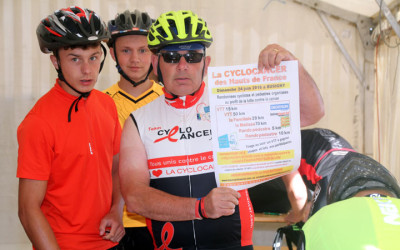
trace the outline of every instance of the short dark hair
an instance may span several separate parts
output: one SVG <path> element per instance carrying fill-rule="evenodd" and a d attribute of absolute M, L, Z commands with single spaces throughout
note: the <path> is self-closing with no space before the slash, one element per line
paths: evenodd
<path fill-rule="evenodd" d="M 97 42 L 89 43 L 85 44 L 73 45 L 61 47 L 56 50 L 53 51 L 53 53 L 59 60 L 59 55 L 58 53 L 59 49 L 63 48 L 63 49 L 67 50 L 69 49 L 82 48 L 83 50 L 87 50 L 87 49 L 96 47 L 101 46 L 101 42 L 99 41 Z"/>

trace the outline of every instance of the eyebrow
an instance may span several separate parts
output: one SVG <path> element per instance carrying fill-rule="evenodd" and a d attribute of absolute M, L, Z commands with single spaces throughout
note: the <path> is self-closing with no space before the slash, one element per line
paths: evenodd
<path fill-rule="evenodd" d="M 67 56 L 81 57 L 82 56 L 77 54 L 71 53 L 69 53 Z M 95 56 L 93 55 L 101 54 L 101 52 L 99 51 L 97 52 L 95 52 L 89 56 Z"/>

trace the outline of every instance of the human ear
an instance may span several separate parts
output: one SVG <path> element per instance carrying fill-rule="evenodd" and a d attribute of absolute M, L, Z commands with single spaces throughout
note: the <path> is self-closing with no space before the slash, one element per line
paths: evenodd
<path fill-rule="evenodd" d="M 60 69 L 59 68 L 59 65 L 57 57 L 54 55 L 50 55 L 50 59 L 52 63 L 56 70 Z"/>

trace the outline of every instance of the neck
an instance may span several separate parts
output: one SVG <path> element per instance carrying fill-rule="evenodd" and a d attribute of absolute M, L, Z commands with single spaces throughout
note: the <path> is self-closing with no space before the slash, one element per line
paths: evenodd
<path fill-rule="evenodd" d="M 123 90 L 129 94 L 135 97 L 139 96 L 144 92 L 152 87 L 153 82 L 149 79 L 146 80 L 146 81 L 135 87 L 129 82 L 124 78 L 121 75 L 120 80 L 118 83 L 118 86 Z"/>
<path fill-rule="evenodd" d="M 71 95 L 76 96 L 74 97 L 79 97 L 81 94 L 77 92 L 70 87 L 66 84 L 67 83 L 59 79 L 57 79 L 57 82 L 64 91 Z"/>

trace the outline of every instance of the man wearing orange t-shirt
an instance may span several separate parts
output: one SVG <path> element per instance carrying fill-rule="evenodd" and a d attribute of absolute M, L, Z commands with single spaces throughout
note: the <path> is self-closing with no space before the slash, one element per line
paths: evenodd
<path fill-rule="evenodd" d="M 93 11 L 75 6 L 58 10 L 41 21 L 37 29 L 37 34 L 41 50 L 45 53 L 53 53 L 50 58 L 59 75 L 53 88 L 41 97 L 19 126 L 17 134 L 19 144 L 17 177 L 19 178 L 19 217 L 27 235 L 35 249 L 89 249 L 104 250 L 114 248 L 124 234 L 122 219 L 123 200 L 120 193 L 118 171 L 118 158 L 121 129 L 116 108 L 112 99 L 105 94 L 93 89 L 102 66 L 102 53 L 105 49 L 101 42 L 109 39 L 109 33 L 103 21 Z"/>

